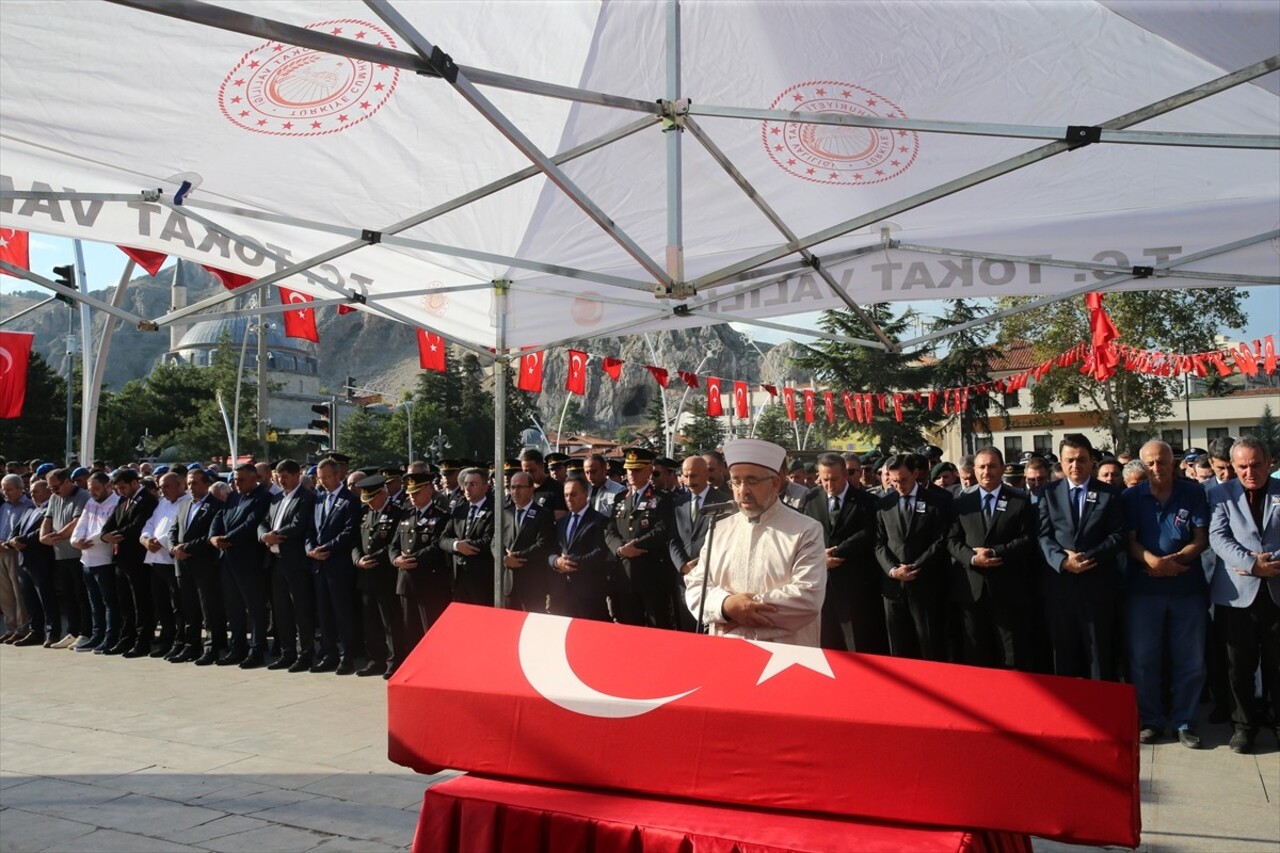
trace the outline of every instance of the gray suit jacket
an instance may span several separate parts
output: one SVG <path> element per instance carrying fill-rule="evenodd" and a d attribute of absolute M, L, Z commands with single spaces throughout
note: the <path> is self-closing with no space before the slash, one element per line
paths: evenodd
<path fill-rule="evenodd" d="M 1263 579 L 1250 575 L 1237 574 L 1236 570 L 1248 570 L 1255 562 L 1254 552 L 1280 552 L 1280 480 L 1268 478 L 1263 501 L 1263 530 L 1258 530 L 1248 506 L 1243 485 L 1237 479 L 1221 484 L 1210 491 L 1210 544 L 1218 559 L 1211 585 L 1211 598 L 1215 605 L 1245 608 L 1252 604 L 1263 583 Z M 1280 577 L 1266 578 L 1266 585 L 1274 602 L 1280 605 Z"/>

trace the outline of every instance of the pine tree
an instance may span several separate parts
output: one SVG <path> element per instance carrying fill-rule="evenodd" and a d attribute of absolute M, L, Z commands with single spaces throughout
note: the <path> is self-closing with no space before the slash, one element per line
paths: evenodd
<path fill-rule="evenodd" d="M 840 392 L 884 393 L 925 391 L 933 385 L 933 370 L 929 365 L 920 363 L 916 353 L 897 353 L 834 341 L 824 341 L 814 346 L 804 347 L 805 352 L 795 360 L 797 365 L 813 371 L 817 383 Z M 913 451 L 923 443 L 925 430 L 933 426 L 938 416 L 925 406 L 910 404 L 903 406 L 903 422 L 897 423 L 891 402 L 886 412 L 881 413 L 878 406 L 871 426 L 863 430 L 874 435 L 880 452 Z M 909 310 L 896 317 L 889 304 L 879 303 L 867 307 L 866 311 L 892 341 L 900 340 L 910 328 L 916 314 Z M 818 326 L 825 332 L 866 339 L 870 334 L 858 317 L 848 310 L 824 312 Z"/>
<path fill-rule="evenodd" d="M 1273 461 L 1280 459 L 1280 420 L 1274 414 L 1269 404 L 1264 405 L 1262 416 L 1255 426 L 1253 435 L 1263 442 L 1268 449 L 1269 455 Z"/>
<path fill-rule="evenodd" d="M 949 334 L 945 339 L 946 353 L 937 362 L 934 369 L 934 385 L 941 389 L 977 386 L 991 382 L 991 366 L 998 354 L 999 347 L 988 340 L 988 329 L 982 325 Z M 944 424 L 952 424 L 958 419 L 965 453 L 976 452 L 976 434 L 992 434 L 990 419 L 992 415 L 1007 416 L 1002 397 L 992 387 L 989 394 L 970 394 L 968 405 L 945 416 Z M 981 318 L 991 312 L 982 310 L 969 299 L 950 300 L 947 312 L 930 323 L 930 331 L 944 331 Z"/>

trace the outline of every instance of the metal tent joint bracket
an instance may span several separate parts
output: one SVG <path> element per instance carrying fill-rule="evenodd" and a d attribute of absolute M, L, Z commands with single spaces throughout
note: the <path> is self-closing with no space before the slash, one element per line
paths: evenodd
<path fill-rule="evenodd" d="M 158 188 L 156 189 L 145 189 L 140 192 L 140 196 L 143 201 L 153 203 L 159 201 L 163 194 L 162 190 Z"/>
<path fill-rule="evenodd" d="M 653 288 L 654 295 L 660 299 L 689 299 L 697 296 L 697 290 L 694 282 L 686 280 L 673 280 L 669 287 L 660 282 L 655 284 Z"/>
<path fill-rule="evenodd" d="M 685 129 L 686 120 L 691 102 L 689 98 L 681 98 L 674 101 L 663 99 L 657 99 L 662 117 L 662 129 L 664 133 L 674 130 L 681 131 Z"/>
<path fill-rule="evenodd" d="M 681 304 L 673 307 L 672 310 L 674 316 L 679 317 L 686 317 L 693 316 L 690 307 L 686 304 Z"/>
<path fill-rule="evenodd" d="M 496 279 L 491 282 L 496 292 L 500 295 L 507 295 L 509 292 L 512 284 L 511 280 L 501 279 Z"/>
<path fill-rule="evenodd" d="M 1133 266 L 1131 271 L 1134 279 L 1144 279 L 1152 277 L 1155 272 L 1154 267 L 1150 266 Z"/>
<path fill-rule="evenodd" d="M 371 245 L 382 243 L 383 232 L 370 229 L 362 229 L 361 234 L 361 240 Z"/>
<path fill-rule="evenodd" d="M 432 46 L 430 56 L 424 59 L 428 67 L 417 72 L 419 75 L 444 79 L 451 84 L 455 83 L 459 73 L 459 69 L 450 56 L 442 51 L 439 46 Z"/>
<path fill-rule="evenodd" d="M 1068 150 L 1074 150 L 1087 145 L 1100 142 L 1102 130 L 1101 126 L 1068 126 L 1066 134 L 1063 139 L 1069 146 Z"/>
<path fill-rule="evenodd" d="M 141 320 L 136 324 L 137 330 L 144 332 L 154 332 L 159 331 L 159 326 L 154 320 Z"/>
<path fill-rule="evenodd" d="M 357 291 L 353 291 L 349 293 L 349 302 L 357 304 L 366 305 L 367 301 L 365 294 Z"/>

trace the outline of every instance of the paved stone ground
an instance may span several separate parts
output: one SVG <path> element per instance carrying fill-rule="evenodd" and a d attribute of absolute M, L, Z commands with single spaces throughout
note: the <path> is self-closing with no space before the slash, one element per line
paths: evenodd
<path fill-rule="evenodd" d="M 387 761 L 384 680 L 172 664 L 150 659 L 129 660 L 43 649 L 0 646 L 0 852 L 44 851 L 395 851 L 409 848 L 424 788 L 438 777 L 422 777 Z M 1195 753 L 1171 742 L 1142 748 L 1143 850 L 1197 853 L 1204 851 L 1280 851 L 1280 750 L 1270 732 L 1259 735 L 1257 756 L 1237 756 L 1226 749 L 1227 726 L 1205 728 L 1205 749 Z M 1037 851 L 1078 851 L 1086 848 L 1036 841 Z"/>

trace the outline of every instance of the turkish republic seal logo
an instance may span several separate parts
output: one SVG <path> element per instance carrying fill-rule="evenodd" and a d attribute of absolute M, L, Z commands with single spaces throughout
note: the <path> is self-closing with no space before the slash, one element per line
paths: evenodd
<path fill-rule="evenodd" d="M 767 121 L 762 123 L 762 141 L 769 156 L 780 168 L 800 178 L 822 184 L 865 186 L 888 181 L 910 168 L 919 153 L 919 136 L 913 131 Z M 806 112 L 831 113 L 865 117 L 906 118 L 905 112 L 895 104 L 877 93 L 855 84 L 836 81 L 810 81 L 789 87 L 776 97 L 769 108 Z"/>
<path fill-rule="evenodd" d="M 319 136 L 343 131 L 370 117 L 386 103 L 398 83 L 399 69 L 276 42 L 268 42 L 244 55 L 224 80 L 218 92 L 219 109 L 228 120 L 244 130 L 276 136 Z M 339 19 L 308 24 L 306 28 L 390 48 L 398 47 L 393 35 L 372 23 L 355 19 Z"/>

